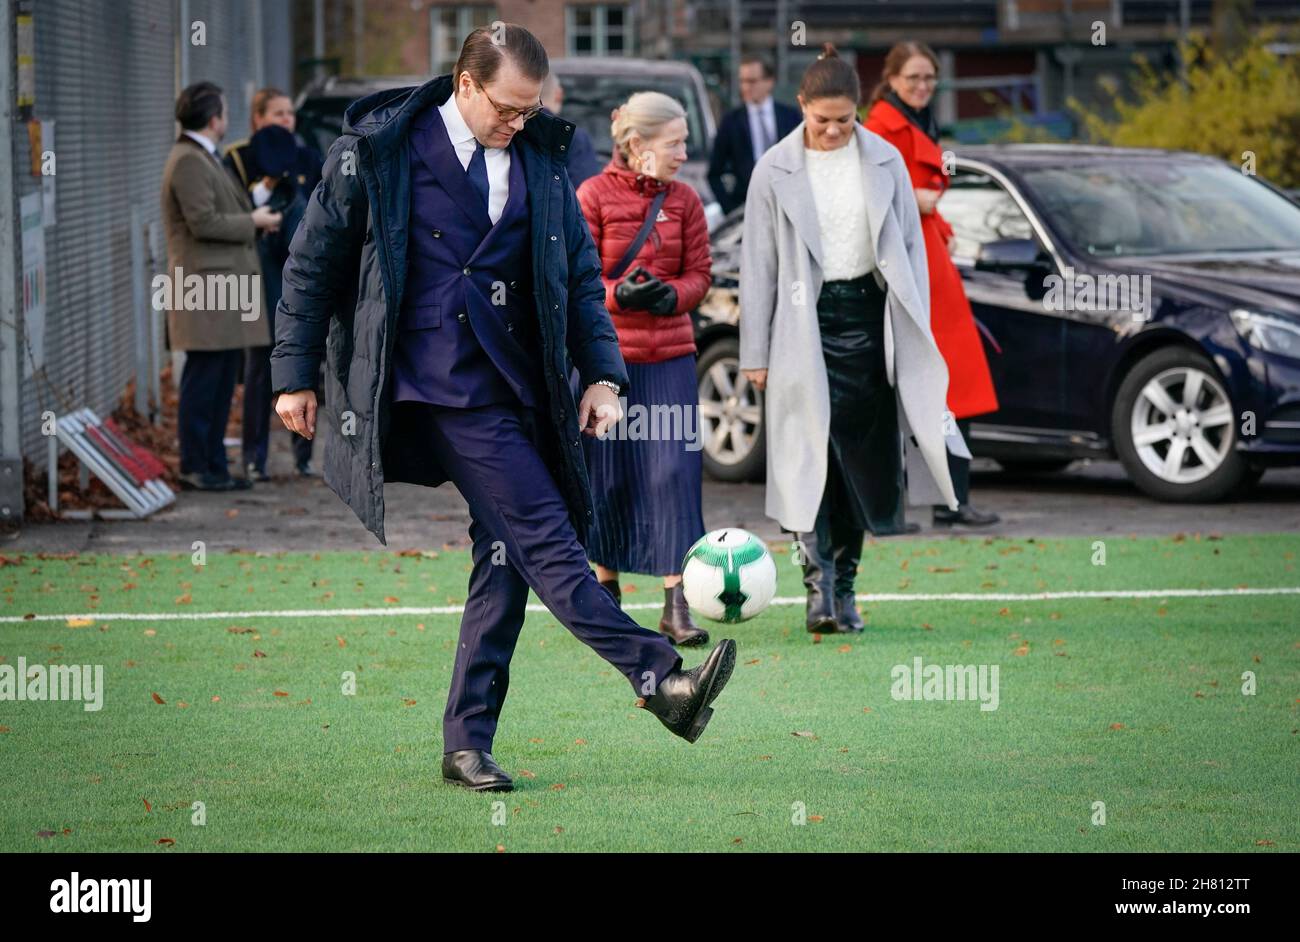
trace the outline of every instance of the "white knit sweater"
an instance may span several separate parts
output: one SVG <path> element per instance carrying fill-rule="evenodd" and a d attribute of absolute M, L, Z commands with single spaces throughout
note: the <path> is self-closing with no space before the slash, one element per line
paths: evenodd
<path fill-rule="evenodd" d="M 828 281 L 851 279 L 871 272 L 877 266 L 872 246 L 857 139 L 854 134 L 845 145 L 826 152 L 804 147 L 805 161 L 819 221 L 824 279 Z"/>

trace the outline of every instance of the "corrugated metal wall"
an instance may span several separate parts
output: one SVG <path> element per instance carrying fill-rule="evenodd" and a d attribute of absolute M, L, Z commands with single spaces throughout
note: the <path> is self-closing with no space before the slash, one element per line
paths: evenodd
<path fill-rule="evenodd" d="M 134 308 L 131 257 L 131 209 L 135 207 L 144 226 L 154 229 L 153 247 L 163 249 L 159 233 L 161 171 L 176 133 L 172 112 L 181 81 L 183 41 L 189 81 L 214 80 L 226 90 L 230 115 L 229 142 L 247 136 L 251 93 L 262 83 L 288 88 L 292 73 L 290 0 L 42 0 L 34 5 L 36 72 L 36 117 L 55 121 L 57 224 L 45 229 L 47 300 L 43 371 L 20 386 L 22 451 L 30 459 L 43 460 L 45 440 L 40 433 L 40 412 L 88 406 L 102 415 L 112 411 L 136 370 L 137 317 Z M 31 176 L 26 134 L 18 133 L 14 142 L 15 177 L 20 196 L 40 191 L 41 179 Z M 191 46 L 189 22 L 205 23 L 207 46 Z M 150 258 L 145 281 L 165 268 L 165 257 Z M 150 319 L 161 337 L 162 314 L 150 311 Z M 257 56 L 254 45 L 260 37 L 264 52 Z"/>
<path fill-rule="evenodd" d="M 22 438 L 26 455 L 43 443 L 38 427 L 42 410 L 86 406 L 109 412 L 134 370 L 134 316 L 131 285 L 129 207 L 139 204 L 148 218 L 158 218 L 158 171 L 174 131 L 169 107 L 157 108 L 174 94 L 173 4 L 156 0 L 134 0 L 117 4 L 47 0 L 35 5 L 36 116 L 55 121 L 57 225 L 45 228 L 46 304 L 43 374 L 23 386 Z M 39 191 L 41 179 L 30 176 L 25 135 L 18 135 L 15 159 L 20 194 Z"/>

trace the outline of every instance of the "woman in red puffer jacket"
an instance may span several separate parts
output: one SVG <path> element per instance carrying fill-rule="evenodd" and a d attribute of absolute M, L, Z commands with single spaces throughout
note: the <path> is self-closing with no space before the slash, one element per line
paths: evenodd
<path fill-rule="evenodd" d="M 693 622 L 681 588 L 681 564 L 686 551 L 704 533 L 701 504 L 702 462 L 693 326 L 689 315 L 712 285 L 709 235 L 701 200 L 690 186 L 672 179 L 686 159 L 687 118 L 681 104 L 660 92 L 639 92 L 612 114 L 613 158 L 601 173 L 584 181 L 576 192 L 600 256 L 606 284 L 606 299 L 629 374 L 623 420 L 605 440 L 584 438 L 596 512 L 589 550 L 600 580 L 620 602 L 619 572 L 632 572 L 664 576 L 665 602 L 659 630 L 677 645 L 705 644 L 709 636 Z M 662 201 L 648 234 L 631 260 L 619 266 L 661 193 Z"/>

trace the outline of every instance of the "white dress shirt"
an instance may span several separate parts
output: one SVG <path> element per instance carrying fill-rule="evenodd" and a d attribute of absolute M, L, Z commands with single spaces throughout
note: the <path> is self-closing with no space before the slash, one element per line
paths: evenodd
<path fill-rule="evenodd" d="M 768 146 L 775 144 L 777 140 L 777 134 L 773 101 L 770 95 L 759 105 L 746 103 L 755 164 L 763 154 L 762 141 L 766 140 Z M 761 132 L 760 121 L 766 130 Z"/>
<path fill-rule="evenodd" d="M 488 211 L 491 222 L 495 225 L 502 215 L 509 193 L 510 154 L 508 148 L 485 147 L 484 153 L 489 187 Z M 461 114 L 457 101 L 457 96 L 453 93 L 439 109 L 444 126 L 462 166 L 467 170 L 476 148 L 476 140 Z M 470 186 L 467 178 L 465 185 Z"/>
<path fill-rule="evenodd" d="M 184 130 L 183 134 L 189 137 L 201 145 L 211 155 L 219 158 L 216 149 L 216 145 L 205 135 L 189 130 Z"/>

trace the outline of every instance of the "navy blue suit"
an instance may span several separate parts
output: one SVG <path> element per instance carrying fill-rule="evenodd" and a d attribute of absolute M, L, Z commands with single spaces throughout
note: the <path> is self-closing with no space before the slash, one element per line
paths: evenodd
<path fill-rule="evenodd" d="M 572 523 L 568 506 L 553 474 L 558 448 L 544 415 L 547 402 L 534 297 L 525 149 L 512 142 L 508 201 L 494 226 L 457 156 L 434 104 L 413 117 L 409 138 L 410 186 L 407 269 L 394 349 L 393 398 L 394 424 L 426 442 L 470 506 L 473 567 L 444 719 L 444 752 L 472 749 L 490 750 L 509 682 L 509 664 L 524 620 L 529 588 L 573 634 L 617 668 L 639 693 L 680 667 L 681 659 L 667 639 L 636 624 L 597 582 Z"/>
<path fill-rule="evenodd" d="M 754 168 L 753 143 L 747 107 L 743 105 L 724 114 L 714 141 L 708 172 L 708 181 L 715 197 L 726 213 L 745 203 L 749 181 Z M 784 138 L 803 120 L 800 110 L 773 100 L 773 108 L 776 125 L 776 141 Z M 728 192 L 723 175 L 730 173 L 734 178 L 734 187 Z"/>
<path fill-rule="evenodd" d="M 411 192 L 407 281 L 398 323 L 399 341 L 395 349 L 394 401 L 414 400 L 438 405 L 463 407 L 515 402 L 535 408 L 544 396 L 537 350 L 530 267 L 525 263 L 531 246 L 525 179 L 520 148 L 512 143 L 508 200 L 496 225 L 468 181 L 436 107 L 428 108 L 413 120 L 410 138 Z M 458 185 L 444 188 L 438 181 L 455 180 Z"/>

